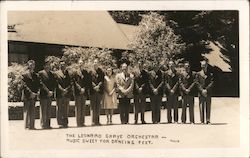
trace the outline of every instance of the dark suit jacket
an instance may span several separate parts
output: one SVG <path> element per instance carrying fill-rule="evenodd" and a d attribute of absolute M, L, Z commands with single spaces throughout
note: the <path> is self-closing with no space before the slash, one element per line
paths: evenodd
<path fill-rule="evenodd" d="M 72 91 L 71 80 L 68 72 L 69 71 L 65 70 L 64 74 L 61 70 L 58 71 L 54 73 L 56 81 L 56 96 L 57 98 L 61 98 L 62 97 L 62 93 L 64 89 L 65 90 L 67 91 L 65 95 L 63 96 L 70 97 L 71 97 Z M 61 74 L 62 72 L 63 73 L 63 77 Z M 59 71 L 61 71 L 61 73 L 60 73 Z"/>
<path fill-rule="evenodd" d="M 103 85 L 104 83 L 104 75 L 105 77 L 103 70 L 102 72 L 101 68 L 99 68 L 95 71 L 97 72 L 93 72 L 91 73 L 89 78 L 88 79 L 90 84 L 89 89 L 89 90 L 91 96 L 93 94 L 97 92 L 94 89 L 95 86 L 100 85 L 100 91 L 98 93 L 102 94 L 104 89 Z"/>
<path fill-rule="evenodd" d="M 23 91 L 22 100 L 27 100 L 31 99 L 30 97 L 31 93 L 38 93 L 39 89 L 39 78 L 37 74 L 38 73 L 33 72 L 33 73 L 28 72 L 24 74 L 23 75 L 23 79 L 22 79 L 24 84 L 23 85 Z"/>
<path fill-rule="evenodd" d="M 152 92 L 154 91 L 152 90 L 157 88 L 158 89 L 158 93 L 157 95 L 161 95 L 162 97 L 163 93 L 164 80 L 164 77 L 161 71 L 161 70 L 159 70 L 156 72 L 156 76 L 154 78 L 151 74 L 149 81 L 150 89 L 150 95 L 156 95 Z"/>
<path fill-rule="evenodd" d="M 195 96 L 197 94 L 197 90 L 195 82 L 196 78 L 196 73 L 191 71 L 188 73 L 183 74 L 180 76 L 181 80 L 180 86 L 181 94 L 182 95 L 188 95 Z M 186 94 L 185 90 L 187 89 L 190 89 L 190 92 Z M 193 85 L 192 86 L 192 87 L 189 86 Z"/>
<path fill-rule="evenodd" d="M 55 91 L 56 83 L 55 77 L 53 73 L 49 71 L 48 73 L 44 70 L 42 70 L 38 72 L 39 77 L 40 81 L 40 98 L 44 98 L 48 97 L 48 91 L 52 91 L 53 92 Z M 53 97 L 53 96 L 54 95 L 50 96 Z"/>
<path fill-rule="evenodd" d="M 201 97 L 201 93 L 203 89 L 206 89 L 207 91 L 207 96 L 211 96 L 212 94 L 212 89 L 214 81 L 213 74 L 213 73 L 209 71 L 208 70 L 205 74 L 202 70 L 197 73 L 198 86 L 197 84 L 199 97 L 200 95 Z"/>
<path fill-rule="evenodd" d="M 166 95 L 169 95 L 172 88 L 173 90 L 174 86 L 175 88 L 176 86 L 175 91 L 174 95 L 178 95 L 179 89 L 179 84 L 177 84 L 179 81 L 179 77 L 176 72 L 177 71 L 172 72 L 169 70 L 166 76 L 166 82 L 165 80 L 166 90 Z"/>
<path fill-rule="evenodd" d="M 72 78 L 73 84 L 73 88 L 74 96 L 80 95 L 80 91 L 82 87 L 83 89 L 84 87 L 85 91 L 84 95 L 87 97 L 89 97 L 89 88 L 91 83 L 90 79 L 90 75 L 86 70 L 82 69 L 80 73 L 81 74 L 74 74 Z"/>
<path fill-rule="evenodd" d="M 139 94 L 139 88 L 142 88 L 141 94 L 148 95 L 149 93 L 149 76 L 148 72 L 147 72 L 144 70 L 142 70 L 140 74 L 140 76 L 139 76 L 134 79 L 134 83 L 133 94 L 135 95 Z"/>

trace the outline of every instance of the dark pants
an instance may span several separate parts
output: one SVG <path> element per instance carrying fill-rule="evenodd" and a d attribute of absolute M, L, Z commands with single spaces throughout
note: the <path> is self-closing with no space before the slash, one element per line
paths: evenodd
<path fill-rule="evenodd" d="M 48 97 L 49 98 L 41 98 L 40 101 L 40 106 L 41 110 L 40 111 L 41 127 L 44 128 L 49 128 L 50 126 L 51 111 L 51 107 L 52 99 Z"/>
<path fill-rule="evenodd" d="M 194 96 L 186 95 L 183 96 L 182 105 L 182 122 L 185 123 L 186 121 L 186 113 L 187 105 L 189 105 L 189 114 L 190 122 L 193 123 L 194 123 Z"/>
<path fill-rule="evenodd" d="M 157 95 L 154 95 L 150 96 L 150 101 L 152 112 L 152 122 L 155 123 L 159 123 L 160 121 L 161 113 L 162 97 L 162 96 Z"/>
<path fill-rule="evenodd" d="M 90 98 L 92 111 L 93 115 L 92 113 L 92 123 L 96 125 L 99 125 L 100 124 L 99 120 L 100 112 L 102 97 L 102 94 L 98 93 L 93 93 Z"/>
<path fill-rule="evenodd" d="M 169 124 L 171 121 L 172 123 L 172 108 L 174 111 L 174 121 L 177 122 L 178 122 L 178 95 L 169 95 L 168 98 L 167 112 L 167 116 Z"/>
<path fill-rule="evenodd" d="M 209 122 L 210 122 L 211 105 L 211 97 L 207 96 L 209 97 L 205 97 L 201 96 L 199 98 L 199 104 L 200 112 L 201 122 L 204 123 L 205 119 L 205 113 L 206 115 L 206 121 Z"/>
<path fill-rule="evenodd" d="M 35 120 L 35 104 L 36 100 L 24 100 L 24 106 L 23 111 L 24 109 L 24 114 L 25 128 L 33 129 L 34 128 Z"/>
<path fill-rule="evenodd" d="M 75 97 L 75 113 L 77 126 L 80 127 L 84 125 L 85 121 L 85 110 L 86 100 L 86 96 L 82 95 L 78 95 L 76 96 Z"/>
<path fill-rule="evenodd" d="M 138 113 L 141 113 L 141 120 L 142 122 L 146 121 L 144 119 L 144 114 L 146 107 L 146 95 L 140 94 L 136 95 L 134 97 L 134 102 L 135 118 L 135 122 L 139 121 L 138 120 Z"/>
<path fill-rule="evenodd" d="M 123 124 L 127 124 L 129 121 L 129 112 L 130 102 L 130 98 L 120 98 L 119 101 L 120 117 L 121 123 Z"/>
<path fill-rule="evenodd" d="M 57 104 L 57 119 L 58 125 L 67 126 L 68 124 L 68 119 L 69 103 L 70 99 L 67 97 L 60 97 L 62 98 L 57 98 L 56 102 Z"/>

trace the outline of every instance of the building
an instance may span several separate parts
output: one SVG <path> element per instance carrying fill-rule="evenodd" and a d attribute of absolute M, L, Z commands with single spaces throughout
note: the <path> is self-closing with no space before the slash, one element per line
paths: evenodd
<path fill-rule="evenodd" d="M 66 46 L 78 46 L 87 47 L 108 48 L 118 53 L 129 49 L 127 46 L 129 42 L 127 37 L 120 28 L 107 11 L 69 11 L 71 12 L 63 11 L 32 11 L 34 12 L 26 11 L 12 11 L 8 13 L 8 44 L 9 50 L 8 54 L 9 64 L 12 62 L 25 63 L 28 59 L 32 59 L 36 61 L 38 70 L 42 69 L 44 64 L 44 60 L 48 55 L 60 56 L 63 54 L 62 49 Z"/>

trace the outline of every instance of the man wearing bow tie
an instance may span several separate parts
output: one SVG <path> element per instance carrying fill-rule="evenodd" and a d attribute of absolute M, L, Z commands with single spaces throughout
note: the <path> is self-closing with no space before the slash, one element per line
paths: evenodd
<path fill-rule="evenodd" d="M 117 74 L 116 78 L 119 95 L 119 103 L 120 115 L 121 123 L 124 124 L 128 124 L 129 120 L 129 114 L 130 100 L 133 96 L 134 77 L 131 73 L 128 72 L 128 67 L 126 63 L 123 63 L 121 66 L 121 73 Z"/>
<path fill-rule="evenodd" d="M 40 109 L 41 127 L 44 129 L 49 129 L 51 128 L 50 124 L 51 114 L 51 107 L 52 99 L 54 96 L 54 91 L 56 86 L 56 82 L 55 77 L 52 71 L 51 70 L 51 66 L 48 61 L 45 60 L 45 63 L 44 70 L 39 71 L 38 73 L 40 80 Z"/>
<path fill-rule="evenodd" d="M 60 68 L 59 70 L 55 72 L 56 86 L 56 94 L 57 112 L 57 121 L 59 126 L 65 128 L 68 126 L 68 119 L 69 103 L 72 91 L 71 90 L 71 82 L 70 77 L 68 71 L 64 62 L 60 62 Z"/>
<path fill-rule="evenodd" d="M 200 115 L 201 119 L 201 123 L 204 123 L 206 118 L 206 123 L 209 124 L 210 124 L 211 105 L 211 99 L 213 83 L 214 83 L 213 77 L 213 73 L 209 72 L 207 68 L 207 61 L 203 60 L 202 62 L 201 60 L 201 72 L 200 70 L 197 74 L 198 86 L 199 94 L 198 92 L 199 99 Z M 206 117 L 205 116 L 206 113 Z"/>
<path fill-rule="evenodd" d="M 178 94 L 179 82 L 179 78 L 177 74 L 174 66 L 174 62 L 173 61 L 169 61 L 169 69 L 166 76 L 166 84 L 165 82 L 166 88 L 166 93 L 168 101 L 167 109 L 167 113 L 168 123 L 172 123 L 172 108 L 174 112 L 174 122 L 177 123 L 178 123 Z"/>
<path fill-rule="evenodd" d="M 134 88 L 133 88 L 135 112 L 135 124 L 139 123 L 138 122 L 138 114 L 141 113 L 141 122 L 142 124 L 146 124 L 144 117 L 144 113 L 146 108 L 146 98 L 148 94 L 149 88 L 149 82 L 148 84 L 149 76 L 147 71 L 147 67 L 145 63 L 144 64 L 140 63 L 139 65 L 139 69 L 140 69 L 134 80 Z"/>
<path fill-rule="evenodd" d="M 80 127 L 85 126 L 85 112 L 86 100 L 89 95 L 89 87 L 91 83 L 90 79 L 90 75 L 83 67 L 84 64 L 82 60 L 80 60 L 79 63 L 79 65 L 77 69 L 72 76 L 73 90 L 73 92 L 75 100 L 75 112 L 77 127 Z"/>
<path fill-rule="evenodd" d="M 101 102 L 103 97 L 103 93 L 104 87 L 103 88 L 104 78 L 104 73 L 100 67 L 97 59 L 95 59 L 93 63 L 93 67 L 94 67 L 93 71 L 91 72 L 90 81 L 91 84 L 90 89 L 90 99 L 92 111 L 92 125 L 100 125 L 99 118 L 100 114 Z"/>
<path fill-rule="evenodd" d="M 185 71 L 182 75 L 181 77 L 181 81 L 180 85 L 181 93 L 183 99 L 182 100 L 182 115 L 181 117 L 182 123 L 186 123 L 186 113 L 187 105 L 189 105 L 189 113 L 190 121 L 193 125 L 195 123 L 194 120 L 194 98 L 196 91 L 196 74 L 190 70 L 190 66 L 189 62 L 186 62 L 184 65 Z"/>
<path fill-rule="evenodd" d="M 35 104 L 37 99 L 39 88 L 39 80 L 38 76 L 34 71 L 35 66 L 35 62 L 34 60 L 30 60 L 26 63 L 28 64 L 28 69 L 26 73 L 24 74 L 23 75 L 23 84 L 22 99 L 24 103 L 24 115 L 25 125 L 25 129 L 35 129 L 34 125 L 35 123 Z"/>
<path fill-rule="evenodd" d="M 152 112 L 152 120 L 153 124 L 155 124 L 160 123 L 161 113 L 162 100 L 163 92 L 163 85 L 164 83 L 162 71 L 157 67 L 154 67 L 153 70 L 150 71 L 150 77 L 149 81 L 150 89 L 150 101 Z"/>

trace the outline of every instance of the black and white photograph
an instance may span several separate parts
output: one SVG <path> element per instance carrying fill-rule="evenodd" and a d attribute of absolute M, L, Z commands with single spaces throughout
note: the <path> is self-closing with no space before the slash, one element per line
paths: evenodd
<path fill-rule="evenodd" d="M 51 6 L 46 9 L 45 2 L 41 4 L 41 9 L 36 7 L 32 9 L 21 7 L 21 3 L 17 3 L 17 7 L 6 4 L 1 26 L 6 27 L 0 31 L 5 33 L 5 38 L 1 38 L 1 98 L 1 129 L 1 157 L 174 157 L 227 157 L 231 156 L 244 157 L 249 157 L 249 25 L 247 19 L 243 24 L 242 13 L 249 13 L 246 1 L 236 2 L 232 1 L 227 4 L 221 1 L 217 3 L 207 2 L 210 7 L 193 6 L 199 2 L 185 2 L 182 8 L 177 1 L 176 6 L 172 3 L 162 2 L 149 2 L 145 1 L 140 9 L 141 2 L 137 2 L 138 8 L 132 6 L 133 2 L 124 2 L 125 7 L 119 7 L 120 3 L 110 2 L 114 7 L 105 7 L 104 3 L 96 3 L 96 9 L 92 9 L 94 2 L 90 3 L 72 2 L 72 8 L 65 9 L 66 4 L 60 3 L 53 10 Z M 24 4 L 33 6 L 32 2 Z"/>

